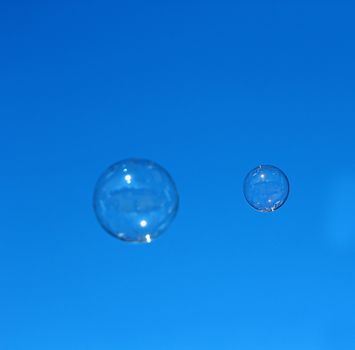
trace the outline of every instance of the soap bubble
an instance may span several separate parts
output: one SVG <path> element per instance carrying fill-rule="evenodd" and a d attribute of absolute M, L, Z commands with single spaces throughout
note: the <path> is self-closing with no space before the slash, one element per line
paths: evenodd
<path fill-rule="evenodd" d="M 94 208 L 98 221 L 106 231 L 117 238 L 129 242 L 149 243 L 163 233 L 171 223 L 175 217 L 178 209 L 179 197 L 175 184 L 173 180 L 167 171 L 157 164 L 151 161 L 142 159 L 127 159 L 114 164 L 105 171 L 98 180 L 94 194 Z"/>
<path fill-rule="evenodd" d="M 271 212 L 280 208 L 287 200 L 289 193 L 289 181 L 283 171 L 274 166 L 268 165 L 260 165 L 249 172 L 244 181 L 244 194 L 247 201 L 253 208 L 261 212 Z"/>

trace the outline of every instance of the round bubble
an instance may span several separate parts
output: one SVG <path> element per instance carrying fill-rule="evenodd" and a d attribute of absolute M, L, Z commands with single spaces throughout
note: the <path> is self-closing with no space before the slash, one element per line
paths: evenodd
<path fill-rule="evenodd" d="M 128 159 L 119 162 L 111 166 L 102 174 L 97 183 L 94 194 L 94 208 L 98 221 L 106 231 L 117 238 L 128 242 L 149 243 L 163 233 L 173 221 L 177 213 L 179 202 L 179 196 L 174 181 L 167 171 L 157 164 L 151 161 L 143 159 Z"/>
<path fill-rule="evenodd" d="M 267 165 L 260 165 L 249 172 L 244 181 L 244 194 L 247 201 L 253 208 L 261 212 L 272 212 L 280 208 L 287 200 L 289 193 L 289 182 L 287 177 L 284 172 L 275 166 Z"/>

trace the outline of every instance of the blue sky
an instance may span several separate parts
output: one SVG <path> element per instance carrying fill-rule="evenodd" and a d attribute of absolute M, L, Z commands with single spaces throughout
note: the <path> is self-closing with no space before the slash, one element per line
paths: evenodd
<path fill-rule="evenodd" d="M 71 350 L 142 350 L 215 350 L 353 350 L 355 346 L 355 227 L 353 211 L 355 194 L 355 137 L 354 99 L 355 87 L 354 3 L 339 1 L 322 2 L 153 1 L 78 1 L 74 2 L 6 1 L 0 3 L 0 148 L 1 152 L 0 289 L 0 348 L 6 350 Z M 92 208 L 92 193 L 97 177 L 111 163 L 131 156 L 151 159 L 163 165 L 174 177 L 181 196 L 180 212 L 170 230 L 153 244 L 144 246 L 128 245 L 108 236 L 97 223 Z M 274 164 L 285 171 L 291 183 L 291 193 L 287 204 L 275 214 L 263 214 L 253 211 L 244 200 L 242 189 L 243 178 L 249 170 L 260 163 Z"/>

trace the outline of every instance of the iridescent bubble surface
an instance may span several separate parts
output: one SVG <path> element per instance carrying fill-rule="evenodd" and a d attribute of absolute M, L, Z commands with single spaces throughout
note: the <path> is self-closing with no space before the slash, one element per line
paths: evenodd
<path fill-rule="evenodd" d="M 249 172 L 244 181 L 244 194 L 248 203 L 255 209 L 262 212 L 271 212 L 280 208 L 287 200 L 289 193 L 289 182 L 287 177 L 283 171 L 276 167 L 271 165 L 260 165 Z"/>
<path fill-rule="evenodd" d="M 149 243 L 163 233 L 175 218 L 178 209 L 179 201 L 179 196 L 174 181 L 167 171 L 159 165 L 151 161 L 143 159 L 128 159 L 119 162 L 111 166 L 102 174 L 97 183 L 94 194 L 94 208 L 98 221 L 106 231 L 117 238 L 129 242 Z"/>

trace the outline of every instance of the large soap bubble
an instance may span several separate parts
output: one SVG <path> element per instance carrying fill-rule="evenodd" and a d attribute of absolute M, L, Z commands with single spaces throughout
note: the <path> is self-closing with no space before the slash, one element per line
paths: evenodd
<path fill-rule="evenodd" d="M 104 229 L 109 233 L 117 238 L 129 242 L 149 243 L 163 233 L 171 223 L 175 217 L 178 209 L 179 197 L 174 181 L 167 171 L 157 164 L 151 161 L 142 159 L 127 159 L 114 164 L 105 171 L 98 180 L 94 194 L 94 209 L 98 220 Z"/>
<path fill-rule="evenodd" d="M 263 212 L 271 212 L 280 208 L 287 200 L 289 193 L 289 182 L 284 172 L 276 167 L 269 165 L 260 165 L 249 172 L 244 181 L 244 194 L 247 201 L 254 209 Z"/>

